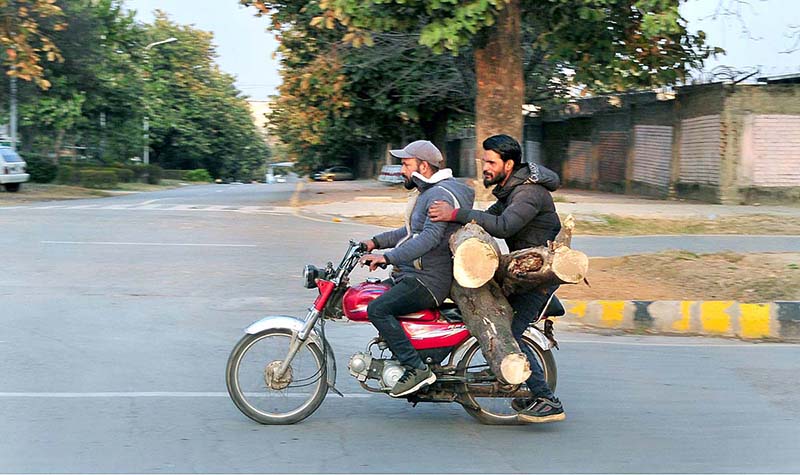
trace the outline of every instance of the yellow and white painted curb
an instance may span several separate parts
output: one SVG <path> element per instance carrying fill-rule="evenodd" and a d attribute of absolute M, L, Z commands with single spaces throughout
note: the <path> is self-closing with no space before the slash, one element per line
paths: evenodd
<path fill-rule="evenodd" d="M 580 325 L 595 328 L 630 330 L 658 333 L 732 337 L 747 339 L 770 339 L 800 342 L 800 302 L 776 302 L 757 304 L 732 301 L 673 301 L 597 300 L 593 301 L 563 300 L 567 313 L 562 322 L 571 325 Z"/>

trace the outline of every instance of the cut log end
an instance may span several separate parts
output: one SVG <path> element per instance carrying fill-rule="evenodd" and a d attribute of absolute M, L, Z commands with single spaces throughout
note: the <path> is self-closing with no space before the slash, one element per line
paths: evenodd
<path fill-rule="evenodd" d="M 492 279 L 499 263 L 499 259 L 495 250 L 492 246 L 478 239 L 467 239 L 458 246 L 454 255 L 454 262 L 453 271 L 455 280 L 463 287 L 472 289 L 480 287 Z"/>
<path fill-rule="evenodd" d="M 512 353 L 504 357 L 501 363 L 501 379 L 510 384 L 522 384 L 530 377 L 531 373 L 529 361 L 523 353 Z"/>
<path fill-rule="evenodd" d="M 555 275 L 565 283 L 576 283 L 582 281 L 586 274 L 589 264 L 588 257 L 584 253 L 564 247 L 555 250 L 556 258 L 553 260 L 552 269 Z"/>

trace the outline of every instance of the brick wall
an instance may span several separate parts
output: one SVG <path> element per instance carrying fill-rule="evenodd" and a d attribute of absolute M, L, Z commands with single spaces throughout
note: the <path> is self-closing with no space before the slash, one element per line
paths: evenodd
<path fill-rule="evenodd" d="M 740 174 L 740 185 L 762 187 L 795 187 L 800 186 L 800 115 L 785 115 L 772 114 L 768 115 L 751 115 L 745 119 L 742 137 L 742 152 Z"/>

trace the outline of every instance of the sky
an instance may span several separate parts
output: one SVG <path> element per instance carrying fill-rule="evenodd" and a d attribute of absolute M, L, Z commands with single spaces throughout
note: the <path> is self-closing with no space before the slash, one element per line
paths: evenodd
<path fill-rule="evenodd" d="M 708 43 L 725 49 L 727 54 L 707 63 L 705 69 L 709 71 L 720 65 L 730 66 L 740 70 L 757 67 L 761 70 L 758 76 L 800 73 L 800 44 L 790 37 L 792 25 L 800 29 L 800 0 L 690 0 L 681 6 L 681 13 L 687 20 L 690 31 L 706 31 Z M 255 9 L 241 7 L 236 0 L 125 0 L 126 8 L 137 11 L 138 20 L 149 22 L 153 19 L 152 13 L 156 8 L 166 11 L 173 21 L 183 24 L 191 24 L 200 29 L 213 32 L 219 56 L 217 61 L 222 70 L 235 76 L 240 90 L 254 100 L 267 100 L 281 82 L 278 74 L 279 62 L 272 57 L 278 43 L 267 30 L 268 19 L 254 17 Z M 740 7 L 741 20 L 735 15 L 716 14 L 720 6 Z M 794 48 L 798 49 L 791 53 L 780 53 Z"/>

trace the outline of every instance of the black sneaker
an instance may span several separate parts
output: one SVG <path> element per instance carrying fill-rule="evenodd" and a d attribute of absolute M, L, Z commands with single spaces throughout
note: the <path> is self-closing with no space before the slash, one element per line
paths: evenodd
<path fill-rule="evenodd" d="M 404 373 L 399 379 L 392 389 L 389 394 L 392 397 L 401 397 L 415 392 L 423 387 L 431 384 L 436 381 L 436 376 L 431 370 L 428 365 L 423 369 L 407 367 Z"/>
<path fill-rule="evenodd" d="M 561 402 L 555 396 L 551 399 L 542 397 L 538 397 L 528 408 L 518 412 L 518 418 L 522 421 L 532 423 L 542 423 L 560 421 L 566 418 Z"/>
<path fill-rule="evenodd" d="M 511 402 L 511 406 L 516 412 L 520 412 L 528 408 L 534 403 L 535 399 L 533 398 L 514 398 Z"/>

